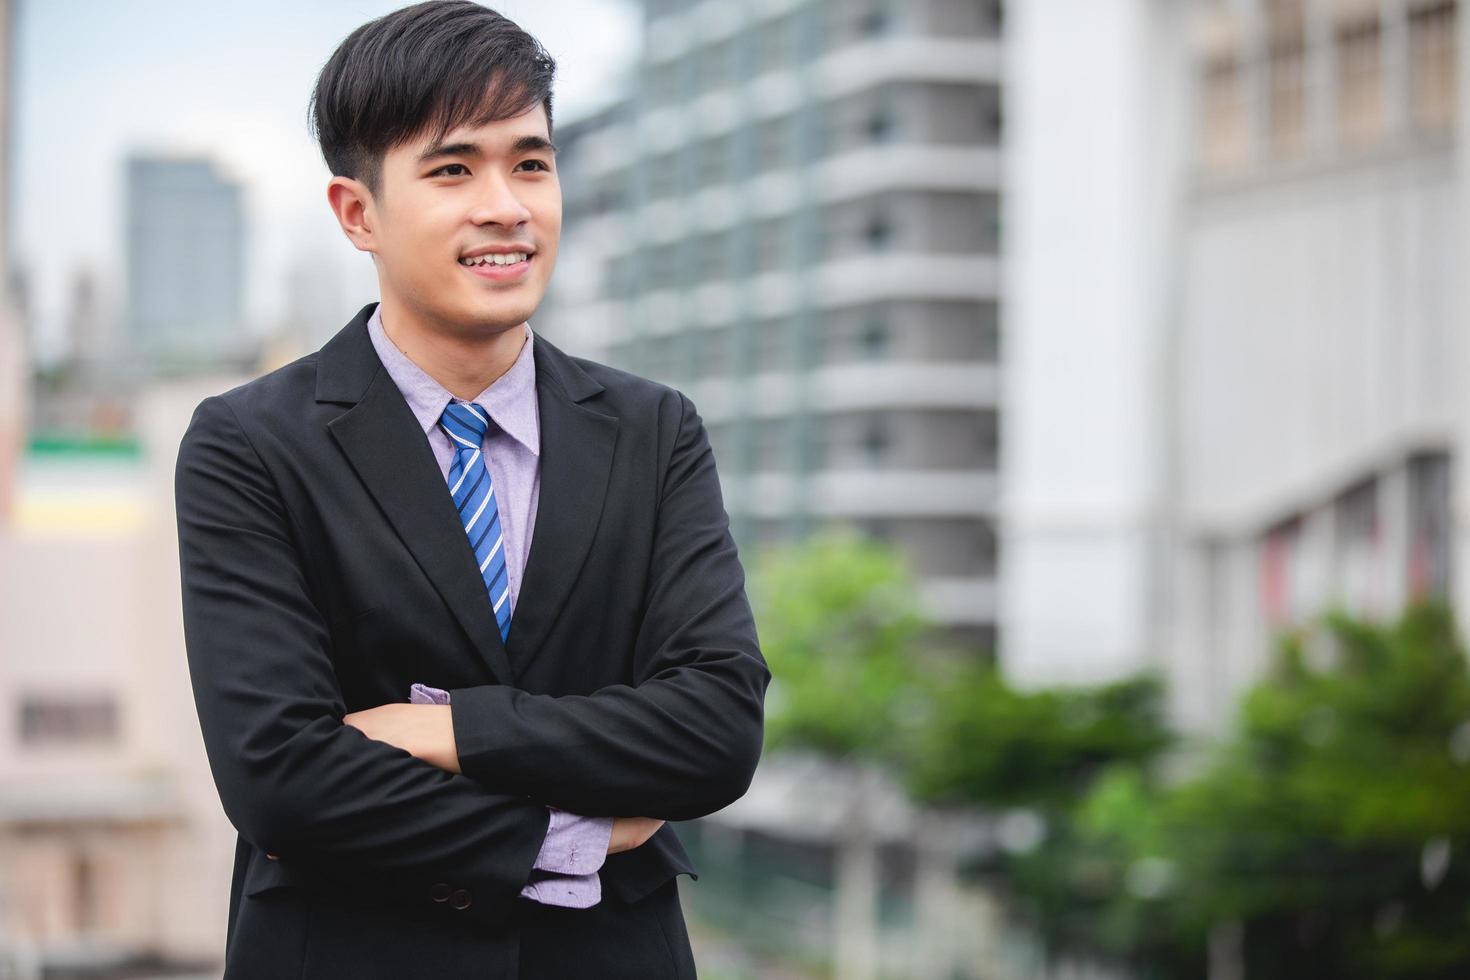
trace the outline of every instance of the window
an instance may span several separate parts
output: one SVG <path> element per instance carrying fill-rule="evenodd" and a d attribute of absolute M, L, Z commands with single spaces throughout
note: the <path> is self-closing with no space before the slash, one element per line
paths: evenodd
<path fill-rule="evenodd" d="M 881 466 L 887 458 L 890 450 L 890 441 L 886 419 L 882 416 L 871 416 L 863 425 L 860 443 L 861 457 L 866 464 L 872 467 Z"/>
<path fill-rule="evenodd" d="M 868 37 L 878 37 L 888 32 L 892 25 L 892 20 L 885 3 L 877 2 L 872 5 L 858 17 L 858 34 Z"/>
<path fill-rule="evenodd" d="M 1456 109 L 1456 4 L 1451 0 L 1442 0 L 1411 11 L 1409 22 L 1411 114 L 1416 127 L 1426 131 L 1441 131 L 1453 126 Z"/>
<path fill-rule="evenodd" d="M 716 232 L 706 234 L 699 239 L 697 248 L 699 260 L 696 273 L 698 281 L 706 281 L 725 278 L 728 272 L 728 260 L 730 237 L 728 232 Z"/>
<path fill-rule="evenodd" d="M 790 218 L 773 218 L 761 222 L 756 229 L 755 242 L 756 252 L 754 266 L 758 272 L 766 272 L 788 267 L 791 263 L 793 230 Z"/>
<path fill-rule="evenodd" d="M 791 427 L 789 421 L 784 419 L 770 419 L 753 422 L 754 450 L 754 469 L 758 471 L 769 471 L 778 472 L 788 470 L 790 462 L 790 439 Z"/>
<path fill-rule="evenodd" d="M 678 275 L 678 262 L 677 245 L 662 245 L 645 249 L 643 253 L 645 261 L 643 284 L 652 289 L 665 289 L 674 286 Z"/>
<path fill-rule="evenodd" d="M 1371 143 L 1381 136 L 1383 120 L 1383 83 L 1381 59 L 1382 39 L 1379 18 L 1375 15 L 1339 27 L 1337 34 L 1338 70 L 1338 124 L 1344 143 L 1359 147 Z"/>
<path fill-rule="evenodd" d="M 649 159 L 643 171 L 646 184 L 647 195 L 650 200 L 657 200 L 673 196 L 679 191 L 679 167 L 676 152 L 669 152 Z"/>
<path fill-rule="evenodd" d="M 1004 24 L 1004 14 L 1002 0 L 981 0 L 981 12 L 983 25 L 988 34 L 998 37 L 1002 32 Z"/>
<path fill-rule="evenodd" d="M 774 71 L 790 67 L 795 61 L 796 20 L 794 15 L 788 14 L 770 21 L 759 32 L 759 49 L 755 60 L 760 72 Z"/>
<path fill-rule="evenodd" d="M 894 134 L 896 127 L 891 108 L 885 103 L 875 107 L 868 117 L 865 128 L 868 141 L 872 143 L 881 143 L 888 142 Z"/>
<path fill-rule="evenodd" d="M 629 256 L 608 258 L 603 264 L 603 295 L 612 298 L 628 298 L 634 293 L 632 270 L 633 257 Z"/>
<path fill-rule="evenodd" d="M 695 374 L 701 377 L 718 377 L 726 375 L 730 369 L 730 349 L 732 334 L 728 328 L 720 328 L 700 334 L 696 343 L 696 359 Z"/>
<path fill-rule="evenodd" d="M 664 106 L 678 101 L 681 97 L 681 86 L 682 63 L 679 59 L 652 66 L 648 71 L 647 84 L 648 100 L 651 106 Z"/>
<path fill-rule="evenodd" d="M 1240 59 L 1234 53 L 1213 58 L 1204 65 L 1201 85 L 1203 96 L 1203 114 L 1201 132 L 1201 153 L 1203 166 L 1209 171 L 1222 172 L 1239 168 L 1246 163 L 1248 154 L 1248 115 L 1244 89 L 1244 75 Z"/>
<path fill-rule="evenodd" d="M 1297 514 L 1269 529 L 1262 542 L 1259 554 L 1259 578 L 1261 611 L 1266 622 L 1274 627 L 1288 623 L 1297 613 L 1301 581 L 1300 558 L 1303 521 Z M 1211 552 L 1211 576 L 1218 583 L 1226 579 L 1228 560 L 1223 547 L 1216 545 Z M 1227 612 L 1223 605 L 1215 605 L 1210 615 L 1210 621 L 1218 627 Z M 1208 593 L 1213 597 L 1224 594 L 1224 589 L 1212 587 Z"/>
<path fill-rule="evenodd" d="M 1303 0 L 1266 0 L 1268 40 L 1267 66 L 1268 72 L 1268 129 L 1271 149 L 1278 157 L 1295 157 L 1305 150 L 1307 132 L 1305 70 L 1305 30 Z"/>
<path fill-rule="evenodd" d="M 1408 463 L 1410 502 L 1408 567 L 1407 571 L 1408 593 L 1414 599 L 1448 596 L 1450 588 L 1453 532 L 1450 455 L 1443 452 L 1424 452 L 1411 457 Z"/>
<path fill-rule="evenodd" d="M 115 741 L 119 734 L 118 708 L 114 698 L 104 694 L 86 696 L 52 695 L 26 695 L 21 698 L 19 717 L 20 726 L 19 739 L 23 744 L 108 742 Z"/>
<path fill-rule="evenodd" d="M 698 187 L 716 186 L 725 183 L 729 178 L 729 159 L 732 142 L 729 135 L 708 138 L 697 146 L 696 167 L 696 178 Z"/>
<path fill-rule="evenodd" d="M 790 321 L 786 319 L 777 319 L 760 323 L 756 329 L 757 353 L 756 351 L 757 369 L 761 371 L 778 371 L 789 370 L 793 365 L 793 351 L 791 341 L 791 328 Z"/>
<path fill-rule="evenodd" d="M 887 251 L 893 243 L 894 233 L 886 215 L 879 213 L 875 213 L 869 217 L 864 229 L 864 239 L 870 251 Z"/>
<path fill-rule="evenodd" d="M 756 156 L 751 168 L 753 173 L 763 173 L 770 170 L 787 168 L 792 163 L 794 138 L 792 117 L 788 115 L 760 123 L 757 129 L 755 152 Z"/>
<path fill-rule="evenodd" d="M 1380 552 L 1381 528 L 1379 517 L 1379 491 L 1377 479 L 1370 477 L 1343 492 L 1336 501 L 1334 563 L 1340 595 L 1350 612 L 1361 614 L 1382 612 L 1378 605 L 1384 597 L 1380 591 L 1382 584 L 1379 571 L 1383 564 Z"/>
<path fill-rule="evenodd" d="M 736 76 L 736 60 L 737 52 L 735 39 L 730 38 L 711 45 L 698 55 L 700 62 L 700 92 L 710 92 L 733 84 Z"/>
<path fill-rule="evenodd" d="M 862 357 L 867 360 L 882 360 L 888 352 L 890 347 L 889 329 L 887 320 L 881 316 L 874 316 L 868 320 L 864 326 L 860 339 L 860 348 Z"/>

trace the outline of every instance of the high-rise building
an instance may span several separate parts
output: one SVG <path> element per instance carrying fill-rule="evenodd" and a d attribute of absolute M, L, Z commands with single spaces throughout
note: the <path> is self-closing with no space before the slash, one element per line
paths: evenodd
<path fill-rule="evenodd" d="M 245 232 L 241 186 L 221 175 L 212 161 L 203 158 L 133 155 L 126 162 L 126 239 L 128 340 L 136 357 L 150 365 L 213 364 L 245 357 L 255 346 L 245 334 L 242 312 Z"/>
<path fill-rule="evenodd" d="M 1008 348 L 1006 552 L 1001 658 L 1012 675 L 1033 680 L 1094 678 L 1154 665 L 1167 671 L 1177 720 L 1204 730 L 1228 722 L 1239 690 L 1262 674 L 1274 632 L 1337 605 L 1367 616 L 1392 616 L 1412 597 L 1442 595 L 1470 615 L 1470 482 L 1459 477 L 1470 454 L 1470 346 L 1463 321 L 1470 183 L 1460 148 L 1469 129 L 1460 52 L 1470 50 L 1470 29 L 1455 0 L 1125 0 L 1110 4 L 1023 4 L 1011 9 L 1007 95 L 1012 115 L 1029 123 L 1008 146 Z"/>
<path fill-rule="evenodd" d="M 566 203 L 563 246 L 542 326 L 575 350 L 674 385 L 689 395 L 705 422 L 717 457 L 733 532 L 743 549 L 843 522 L 895 543 L 910 563 L 930 615 L 964 641 L 987 650 L 994 645 L 999 387 L 998 290 L 1001 94 L 1000 2 L 917 0 L 911 3 L 780 0 L 735 4 L 648 0 L 642 58 L 632 90 L 606 110 L 556 132 Z"/>

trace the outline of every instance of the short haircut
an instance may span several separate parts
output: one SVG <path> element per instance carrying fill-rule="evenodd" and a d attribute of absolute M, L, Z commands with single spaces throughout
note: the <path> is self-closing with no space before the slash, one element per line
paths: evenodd
<path fill-rule="evenodd" d="M 484 124 L 521 115 L 539 102 L 544 106 L 550 135 L 555 61 L 536 39 L 500 13 L 469 0 L 431 0 L 398 10 L 358 27 L 340 44 L 320 72 L 309 105 L 310 126 L 332 174 L 361 180 L 375 196 L 379 193 L 383 156 L 389 149 L 430 131 L 436 144 L 458 126 Z"/>

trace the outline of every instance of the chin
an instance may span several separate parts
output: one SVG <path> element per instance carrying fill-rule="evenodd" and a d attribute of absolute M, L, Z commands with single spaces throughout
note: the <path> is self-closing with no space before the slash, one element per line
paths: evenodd
<path fill-rule="evenodd" d="M 534 310 L 526 311 L 502 308 L 473 310 L 460 319 L 467 329 L 483 331 L 487 328 L 509 329 L 522 324 L 527 321 Z"/>

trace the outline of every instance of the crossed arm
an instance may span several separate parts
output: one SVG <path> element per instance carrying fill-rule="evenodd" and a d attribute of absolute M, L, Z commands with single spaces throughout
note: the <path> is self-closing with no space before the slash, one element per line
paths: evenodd
<path fill-rule="evenodd" d="M 450 704 L 387 703 L 385 705 L 346 714 L 342 722 L 363 732 L 367 737 L 399 747 L 420 760 L 452 773 L 460 773 Z M 642 846 L 663 824 L 665 820 L 643 817 L 618 817 L 613 819 L 606 853 L 610 855 Z"/>
<path fill-rule="evenodd" d="M 187 657 L 206 750 L 225 812 L 246 840 L 334 883 L 375 898 L 443 909 L 428 899 L 435 882 L 453 882 L 478 896 L 468 916 L 495 923 L 527 881 L 550 822 L 546 805 L 590 815 L 644 814 L 656 819 L 687 819 L 716 811 L 745 793 L 759 757 L 763 695 L 771 675 L 759 653 L 705 429 L 692 405 L 681 394 L 664 416 L 672 435 L 641 643 L 650 651 L 635 685 L 609 687 L 581 697 L 549 697 L 491 685 L 453 690 L 451 712 L 419 713 L 432 706 L 394 705 L 392 714 L 410 708 L 433 762 L 351 725 L 331 662 L 328 629 L 310 594 L 294 527 L 253 433 L 223 397 L 210 397 L 198 406 L 180 446 L 175 478 Z"/>

